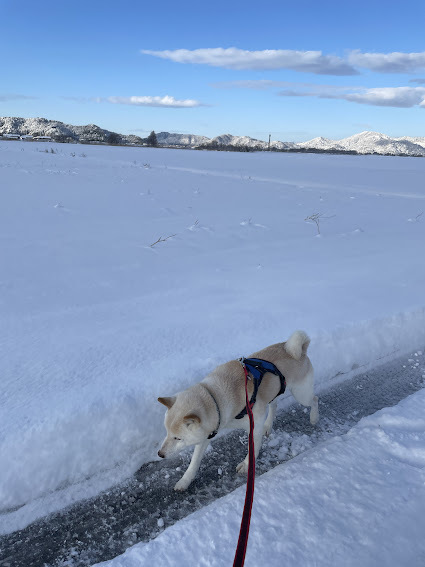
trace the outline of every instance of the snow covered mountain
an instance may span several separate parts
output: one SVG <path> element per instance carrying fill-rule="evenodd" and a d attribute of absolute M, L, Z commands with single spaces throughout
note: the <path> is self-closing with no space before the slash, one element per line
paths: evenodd
<path fill-rule="evenodd" d="M 191 147 L 205 144 L 209 143 L 210 139 L 208 137 L 196 135 L 188 134 L 181 134 L 165 132 L 160 132 L 157 135 L 158 144 L 166 146 L 178 146 Z"/>
<path fill-rule="evenodd" d="M 257 148 L 265 150 L 268 149 L 268 142 L 256 139 L 246 136 L 236 136 L 229 134 L 224 134 L 211 139 L 209 144 L 223 146 L 246 147 Z M 296 144 L 289 142 L 273 141 L 270 145 L 271 148 L 281 150 L 288 149 L 296 147 Z"/>
<path fill-rule="evenodd" d="M 331 150 L 335 151 L 336 150 L 343 150 L 344 148 L 340 146 L 338 142 L 322 137 L 317 137 L 309 141 L 296 144 L 298 148 L 312 149 L 316 149 L 326 151 Z"/>
<path fill-rule="evenodd" d="M 366 131 L 340 140 L 332 140 L 322 137 L 318 137 L 306 142 L 299 143 L 276 141 L 271 141 L 270 149 L 281 151 L 307 151 L 354 152 L 360 154 L 371 154 L 417 156 L 425 157 L 425 137 L 405 137 L 393 138 L 381 133 Z M 16 133 L 21 135 L 50 136 L 56 141 L 65 142 L 93 142 L 110 144 L 141 145 L 145 142 L 143 138 L 133 135 L 123 135 L 103 129 L 96 125 L 75 126 L 56 121 L 43 118 L 36 118 L 0 117 L 0 134 L 7 134 Z M 236 136 L 229 134 L 225 134 L 210 138 L 200 135 L 159 132 L 157 136 L 158 144 L 162 146 L 195 148 L 204 146 L 210 148 L 218 147 L 235 148 L 247 148 L 265 150 L 269 147 L 268 142 L 252 138 L 248 136 Z"/>
<path fill-rule="evenodd" d="M 115 144 L 137 144 L 143 142 L 142 138 L 132 135 L 121 135 L 101 128 L 94 124 L 79 126 L 69 125 L 59 121 L 49 120 L 41 118 L 0 117 L 0 134 L 7 134 L 14 133 L 22 135 L 43 136 L 49 136 L 56 141 L 63 142 L 93 142 Z"/>
<path fill-rule="evenodd" d="M 315 138 L 307 142 L 297 144 L 298 147 L 308 149 L 317 149 L 327 151 L 353 151 L 360 154 L 373 154 L 375 153 L 382 154 L 416 156 L 425 156 L 425 138 L 417 137 L 408 137 L 392 138 L 384 134 L 374 132 L 367 131 L 336 141 L 323 138 Z"/>
<path fill-rule="evenodd" d="M 397 141 L 407 141 L 418 145 L 425 148 L 425 137 L 413 137 L 403 136 L 405 137 L 396 138 Z"/>
<path fill-rule="evenodd" d="M 220 146 L 246 147 L 256 149 L 268 149 L 268 142 L 256 139 L 246 136 L 236 136 L 229 134 L 225 134 L 212 138 L 196 135 L 171 133 L 165 132 L 160 132 L 157 135 L 158 144 L 166 146 L 179 146 L 186 147 L 209 146 L 209 147 Z M 272 141 L 271 148 L 281 150 L 296 147 L 294 143 L 288 142 Z"/>
<path fill-rule="evenodd" d="M 353 150 L 362 154 L 370 153 L 389 154 L 416 155 L 420 155 L 425 156 L 425 146 L 421 146 L 406 139 L 390 138 L 389 136 L 379 133 L 366 131 L 344 139 L 338 142 L 344 149 Z M 425 142 L 425 138 L 422 140 Z"/>
<path fill-rule="evenodd" d="M 306 142 L 298 143 L 275 141 L 271 142 L 270 147 L 276 150 L 295 150 L 299 149 L 308 150 L 315 150 L 337 152 L 355 152 L 361 154 L 382 154 L 416 156 L 425 156 L 425 138 L 417 137 L 410 137 L 392 138 L 384 134 L 366 131 L 347 138 L 336 141 L 322 137 L 318 137 Z M 268 150 L 268 142 L 256 139 L 246 136 L 234 136 L 230 134 L 224 134 L 211 139 L 209 142 L 203 142 L 210 146 L 220 146 L 249 147 L 255 149 Z"/>

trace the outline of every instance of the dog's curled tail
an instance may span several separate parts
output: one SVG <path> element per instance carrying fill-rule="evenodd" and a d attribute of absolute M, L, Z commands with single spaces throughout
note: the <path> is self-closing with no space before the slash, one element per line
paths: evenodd
<path fill-rule="evenodd" d="M 304 331 L 298 330 L 293 333 L 285 343 L 284 347 L 286 351 L 290 356 L 296 360 L 300 360 L 302 356 L 306 354 L 310 341 L 310 339 Z"/>

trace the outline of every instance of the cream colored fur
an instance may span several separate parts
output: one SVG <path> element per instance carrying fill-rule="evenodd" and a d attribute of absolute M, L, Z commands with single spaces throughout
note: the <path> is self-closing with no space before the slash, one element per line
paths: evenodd
<path fill-rule="evenodd" d="M 218 367 L 199 383 L 171 397 L 163 397 L 157 399 L 168 408 L 165 418 L 165 424 L 167 435 L 158 453 L 159 457 L 171 457 L 187 446 L 195 445 L 191 462 L 187 470 L 175 486 L 175 490 L 186 490 L 198 471 L 201 460 L 210 441 L 207 437 L 218 428 L 219 417 L 214 398 L 220 410 L 220 430 L 237 428 L 249 431 L 249 420 L 247 416 L 236 421 L 235 416 L 245 407 L 245 374 L 239 361 L 233 360 Z M 259 358 L 274 363 L 285 377 L 287 386 L 297 401 L 310 408 L 310 423 L 315 424 L 318 420 L 318 398 L 314 394 L 314 375 L 312 365 L 306 353 L 310 340 L 304 331 L 295 331 L 286 342 L 272 345 L 249 356 Z M 270 433 L 276 410 L 275 398 L 280 390 L 280 381 L 278 376 L 266 372 L 259 388 L 253 411 L 255 423 L 254 433 L 255 457 L 259 454 L 263 435 Z M 248 468 L 248 455 L 236 468 L 238 473 L 245 474 Z M 251 379 L 248 384 L 248 392 L 250 397 L 254 388 Z"/>

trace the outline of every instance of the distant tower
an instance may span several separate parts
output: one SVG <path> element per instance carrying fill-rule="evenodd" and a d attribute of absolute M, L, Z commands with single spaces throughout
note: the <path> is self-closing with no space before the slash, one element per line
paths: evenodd
<path fill-rule="evenodd" d="M 270 151 L 271 138 L 271 134 L 269 134 L 268 149 Z"/>

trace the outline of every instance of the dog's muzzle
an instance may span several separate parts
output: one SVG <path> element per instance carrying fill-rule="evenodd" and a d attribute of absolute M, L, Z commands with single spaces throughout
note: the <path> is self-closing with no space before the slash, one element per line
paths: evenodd
<path fill-rule="evenodd" d="M 162 458 L 165 458 L 165 454 L 160 450 L 158 452 L 158 456 Z"/>

